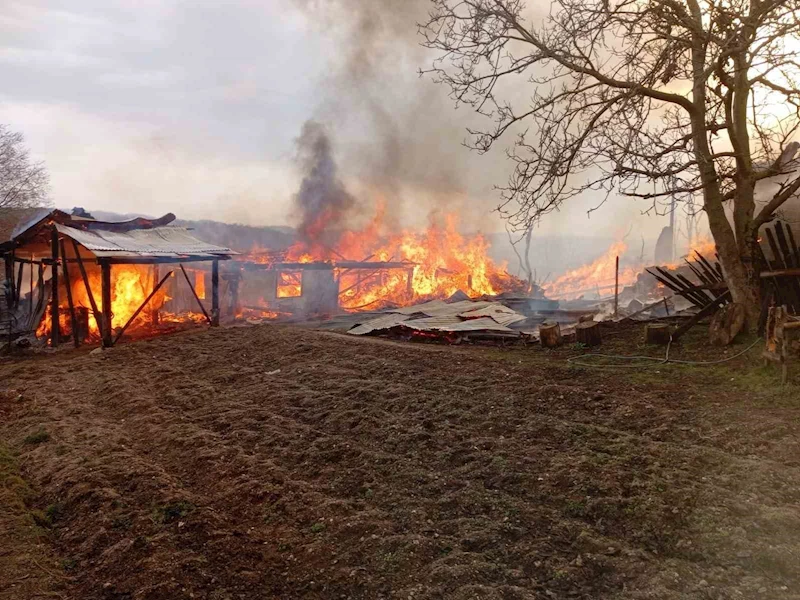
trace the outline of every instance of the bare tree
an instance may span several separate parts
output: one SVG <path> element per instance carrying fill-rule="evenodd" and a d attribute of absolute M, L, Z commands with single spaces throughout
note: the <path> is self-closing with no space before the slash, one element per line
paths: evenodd
<path fill-rule="evenodd" d="M 10 130 L 6 125 L 0 124 L 0 209 L 25 208 L 47 204 L 47 195 L 49 183 L 49 177 L 43 164 L 32 162 L 28 150 L 25 146 L 22 134 Z"/>
<path fill-rule="evenodd" d="M 485 131 L 471 131 L 471 146 L 484 153 L 508 133 L 517 137 L 508 152 L 516 168 L 502 192 L 501 211 L 515 229 L 526 230 L 531 223 L 573 197 L 589 192 L 614 193 L 650 201 L 656 210 L 699 194 L 735 301 L 745 304 L 750 319 L 758 315 L 759 289 L 755 253 L 759 228 L 800 188 L 800 178 L 789 165 L 798 145 L 792 142 L 800 123 L 799 66 L 800 0 L 553 0 L 550 15 L 534 23 L 523 0 L 433 0 L 429 20 L 420 27 L 425 45 L 439 54 L 428 73 L 451 88 L 453 97 L 493 119 Z M 755 198 L 758 181 L 781 176 L 779 189 L 761 202 Z M 522 88 L 526 91 L 523 104 L 512 101 Z"/>

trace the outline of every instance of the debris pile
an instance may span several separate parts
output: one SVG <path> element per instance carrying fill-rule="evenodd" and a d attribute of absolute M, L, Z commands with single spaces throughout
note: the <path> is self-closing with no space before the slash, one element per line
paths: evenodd
<path fill-rule="evenodd" d="M 449 303 L 442 300 L 434 300 L 423 304 L 386 310 L 378 317 L 371 316 L 366 320 L 356 323 L 347 333 L 354 335 L 387 335 L 407 339 L 436 339 L 453 343 L 474 340 L 519 340 L 526 341 L 532 338 L 532 332 L 511 327 L 527 320 L 525 316 L 498 302 L 480 300 L 476 301 L 465 300 Z"/>

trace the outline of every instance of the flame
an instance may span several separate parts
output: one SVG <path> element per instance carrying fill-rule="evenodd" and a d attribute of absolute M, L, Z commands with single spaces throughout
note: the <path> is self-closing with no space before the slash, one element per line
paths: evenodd
<path fill-rule="evenodd" d="M 149 266 L 133 265 L 114 265 L 111 271 L 112 325 L 114 329 L 123 327 L 142 304 L 154 287 L 155 283 L 152 270 Z M 73 305 L 77 308 L 86 308 L 88 312 L 88 332 L 90 337 L 99 337 L 99 328 L 91 307 L 91 303 L 80 272 L 70 264 L 70 276 Z M 140 312 L 129 327 L 134 328 L 150 324 L 152 310 L 160 309 L 168 299 L 163 287 L 156 294 L 145 309 Z M 101 275 L 99 269 L 87 266 L 87 276 L 93 297 L 99 312 L 103 311 Z M 59 323 L 61 332 L 65 335 L 71 333 L 68 300 L 62 288 L 59 298 Z M 52 330 L 50 308 L 48 307 L 36 333 L 40 336 L 49 336 Z"/>
<path fill-rule="evenodd" d="M 566 272 L 555 280 L 545 286 L 546 296 L 553 298 L 576 298 L 588 293 L 595 293 L 599 296 L 606 295 L 613 295 L 616 278 L 616 263 L 617 257 L 622 257 L 627 250 L 627 246 L 624 242 L 620 241 L 611 245 L 605 253 L 590 263 Z M 634 266 L 620 267 L 619 278 L 619 289 L 634 283 L 642 269 L 641 265 Z"/>
<path fill-rule="evenodd" d="M 195 291 L 199 299 L 206 299 L 205 284 L 205 272 L 198 269 L 195 273 L 195 284 L 194 282 Z"/>
<path fill-rule="evenodd" d="M 301 296 L 302 292 L 302 272 L 280 272 L 277 287 L 277 298 L 291 298 Z"/>
<path fill-rule="evenodd" d="M 374 309 L 389 305 L 409 305 L 426 299 L 446 298 L 460 290 L 471 296 L 494 295 L 507 290 L 525 291 L 527 285 L 506 272 L 504 264 L 496 264 L 488 255 L 490 244 L 482 235 L 463 236 L 458 230 L 458 221 L 455 214 L 433 219 L 424 231 L 405 230 L 398 233 L 387 232 L 385 204 L 380 202 L 371 220 L 362 229 L 343 231 L 334 247 L 329 247 L 319 242 L 297 242 L 282 254 L 264 252 L 261 248 L 241 258 L 265 263 L 292 262 L 327 262 L 333 265 L 340 289 L 339 305 L 346 310 Z M 301 273 L 280 272 L 277 298 L 301 296 Z M 351 261 L 382 263 L 396 263 L 393 268 L 354 269 L 339 265 Z"/>

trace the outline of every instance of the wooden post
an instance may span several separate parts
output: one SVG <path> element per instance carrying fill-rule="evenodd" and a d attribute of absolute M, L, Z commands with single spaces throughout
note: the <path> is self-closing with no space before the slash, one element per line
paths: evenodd
<path fill-rule="evenodd" d="M 219 260 L 217 259 L 212 261 L 212 299 L 211 322 L 211 326 L 218 326 L 219 324 L 220 313 L 219 306 Z"/>
<path fill-rule="evenodd" d="M 81 274 L 97 326 L 102 336 L 103 331 L 102 316 L 99 311 L 91 288 L 86 270 L 80 253 L 78 244 L 72 239 L 72 245 L 74 250 Z"/>
<path fill-rule="evenodd" d="M 409 268 L 407 271 L 407 281 L 406 292 L 409 299 L 413 298 L 413 284 L 414 268 Z"/>
<path fill-rule="evenodd" d="M 26 263 L 20 262 L 18 271 L 16 289 L 15 305 L 15 309 L 18 308 L 21 296 L 21 290 L 24 268 Z M 30 265 L 31 273 L 31 282 L 32 280 L 32 265 Z M 32 295 L 32 288 L 31 293 Z"/>
<path fill-rule="evenodd" d="M 101 317 L 102 321 L 101 331 L 103 347 L 111 347 L 113 344 L 112 332 L 111 328 L 112 318 L 111 281 L 111 266 L 108 261 L 104 260 L 100 263 L 101 271 L 101 287 L 102 309 Z"/>
<path fill-rule="evenodd" d="M 154 307 L 151 312 L 151 322 L 154 327 L 158 326 L 160 322 L 160 314 L 158 305 Z M 153 281 L 155 285 L 159 281 L 160 273 L 160 268 L 158 264 L 155 264 L 152 266 L 153 270 Z"/>
<path fill-rule="evenodd" d="M 617 320 L 619 312 L 619 264 L 620 262 L 619 257 L 617 254 L 615 264 L 615 282 L 614 305 L 614 315 Z"/>
<path fill-rule="evenodd" d="M 155 287 L 144 301 L 137 309 L 121 329 L 113 341 L 113 345 L 120 339 L 127 329 L 140 313 L 147 305 L 167 280 L 174 274 L 171 270 L 164 277 Z"/>
<path fill-rule="evenodd" d="M 80 346 L 79 333 L 79 329 L 72 294 L 67 258 L 64 241 L 62 239 L 60 242 L 64 280 L 70 314 L 72 334 L 74 345 L 76 348 Z"/>
<path fill-rule="evenodd" d="M 59 251 L 59 243 L 57 230 L 54 225 L 51 232 L 51 253 L 52 259 L 51 272 L 51 285 L 52 289 L 51 296 L 51 347 L 57 347 L 60 340 L 59 307 L 59 291 L 58 287 L 59 283 L 58 269 Z"/>
<path fill-rule="evenodd" d="M 240 310 L 239 297 L 239 291 L 240 277 L 238 271 L 230 281 L 229 279 L 229 285 L 231 292 L 231 314 L 234 319 L 239 315 Z"/>
<path fill-rule="evenodd" d="M 5 254 L 3 257 L 5 272 L 5 278 L 8 283 L 10 295 L 6 299 L 8 307 L 10 310 L 16 298 L 14 283 L 15 285 L 14 274 L 14 250 L 9 254 Z"/>
<path fill-rule="evenodd" d="M 208 314 L 193 285 L 189 277 L 187 272 L 182 264 L 178 264 L 183 274 L 191 292 L 207 321 L 211 324 L 211 319 Z"/>

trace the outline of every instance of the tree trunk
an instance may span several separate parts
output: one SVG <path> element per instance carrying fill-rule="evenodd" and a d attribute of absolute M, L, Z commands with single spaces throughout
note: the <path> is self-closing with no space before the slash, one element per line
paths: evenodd
<path fill-rule="evenodd" d="M 539 330 L 541 345 L 547 348 L 553 348 L 562 344 L 562 337 L 559 323 L 544 323 L 540 326 Z"/>
<path fill-rule="evenodd" d="M 577 343 L 578 342 L 590 347 L 601 345 L 601 337 L 600 326 L 599 322 L 589 321 L 577 323 L 575 330 Z"/>
<path fill-rule="evenodd" d="M 756 246 L 757 242 L 753 233 L 750 239 L 741 244 L 732 243 L 723 236 L 721 240 L 715 236 L 720 259 L 724 273 L 726 283 L 731 292 L 733 302 L 741 304 L 744 308 L 748 326 L 753 327 L 758 323 L 761 303 L 760 298 L 760 278 L 756 262 Z"/>

